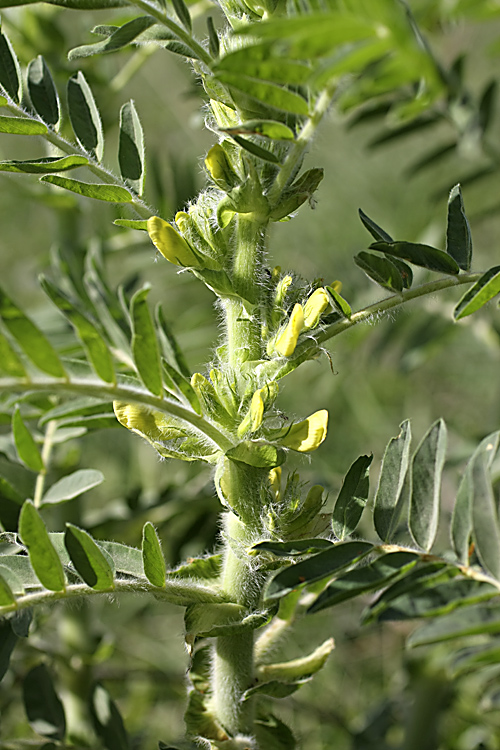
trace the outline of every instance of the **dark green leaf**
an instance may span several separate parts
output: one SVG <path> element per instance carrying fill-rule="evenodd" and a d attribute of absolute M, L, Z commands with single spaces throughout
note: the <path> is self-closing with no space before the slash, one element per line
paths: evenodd
<path fill-rule="evenodd" d="M 332 307 L 340 313 L 344 317 L 350 319 L 352 314 L 351 308 L 349 304 L 333 287 L 327 286 L 326 288 L 327 294 L 331 297 Z"/>
<path fill-rule="evenodd" d="M 216 58 L 219 56 L 220 48 L 220 44 L 218 34 L 214 24 L 212 16 L 207 16 L 207 24 L 209 39 L 209 51 L 212 57 Z"/>
<path fill-rule="evenodd" d="M 4 566 L 0 566 L 0 607 L 7 606 L 15 602 L 15 596 L 11 588 L 7 579 L 3 576 L 4 570 Z"/>
<path fill-rule="evenodd" d="M 163 384 L 161 362 L 158 342 L 154 325 L 147 303 L 147 296 L 151 287 L 147 285 L 133 295 L 130 305 L 133 335 L 132 340 L 132 351 L 136 367 L 142 381 L 148 390 L 155 395 L 161 397 L 163 393 Z"/>
<path fill-rule="evenodd" d="M 433 544 L 437 531 L 439 516 L 439 508 L 442 471 L 446 455 L 447 434 L 445 422 L 441 419 L 433 424 L 420 443 L 413 458 L 412 467 L 412 489 L 409 513 L 409 529 L 414 540 L 422 549 L 429 551 Z"/>
<path fill-rule="evenodd" d="M 453 313 L 455 320 L 459 320 L 477 311 L 496 295 L 500 293 L 500 266 L 495 266 L 487 271 L 465 294 L 459 302 Z"/>
<path fill-rule="evenodd" d="M 22 95 L 22 89 L 20 69 L 17 57 L 8 38 L 0 31 L 0 84 L 2 87 L 15 103 L 19 103 Z"/>
<path fill-rule="evenodd" d="M 29 553 L 30 563 L 38 578 L 44 587 L 52 591 L 63 591 L 66 586 L 63 566 L 51 541 L 41 516 L 31 501 L 27 500 L 23 505 L 20 516 L 19 527 L 19 534 Z"/>
<path fill-rule="evenodd" d="M 106 382 L 115 383 L 115 374 L 112 356 L 106 343 L 96 326 L 84 311 L 79 309 L 74 303 L 49 280 L 42 276 L 39 281 L 43 289 L 52 301 L 63 313 L 73 326 L 83 345 L 87 356 L 97 375 Z"/>
<path fill-rule="evenodd" d="M 283 123 L 275 120 L 252 120 L 246 121 L 235 127 L 221 129 L 221 132 L 225 132 L 231 135 L 254 135 L 276 140 L 282 140 L 287 141 L 295 139 L 293 130 Z"/>
<path fill-rule="evenodd" d="M 144 31 L 158 22 L 151 16 L 143 16 L 134 19 L 120 27 L 110 27 L 113 31 L 108 35 L 106 39 L 95 44 L 81 46 L 73 49 L 69 52 L 68 57 L 71 60 L 82 58 L 101 53 L 112 52 L 122 48 L 134 41 Z M 96 28 L 93 32 L 96 33 Z"/>
<path fill-rule="evenodd" d="M 273 153 L 268 150 L 263 148 L 251 141 L 234 134 L 232 134 L 233 140 L 243 149 L 255 156 L 265 161 L 275 164 L 279 164 L 280 162 L 279 158 Z"/>
<path fill-rule="evenodd" d="M 151 584 L 160 588 L 165 586 L 166 570 L 166 565 L 160 542 L 154 527 L 149 521 L 143 526 L 142 549 L 144 572 L 147 578 Z"/>
<path fill-rule="evenodd" d="M 35 472 L 40 472 L 44 470 L 44 464 L 38 447 L 30 431 L 26 426 L 23 420 L 18 406 L 17 405 L 12 418 L 12 429 L 17 452 L 22 462 L 30 469 Z"/>
<path fill-rule="evenodd" d="M 217 76 L 218 80 L 229 87 L 236 92 L 241 92 L 252 99 L 262 104 L 284 112 L 301 115 L 307 115 L 309 111 L 309 107 L 307 101 L 301 96 L 284 87 L 268 82 L 264 82 L 258 79 L 232 72 L 221 71 Z"/>
<path fill-rule="evenodd" d="M 361 456 L 353 463 L 345 477 L 334 507 L 332 518 L 332 527 L 334 533 L 341 541 L 355 530 L 360 520 L 368 499 L 369 487 L 369 468 L 373 459 L 373 455 L 368 456 Z"/>
<path fill-rule="evenodd" d="M 10 658 L 17 641 L 17 636 L 13 631 L 9 620 L 4 618 L 0 620 L 0 682 L 9 668 Z"/>
<path fill-rule="evenodd" d="M 490 457 L 486 452 L 480 452 L 473 462 L 471 470 L 472 496 L 472 524 L 475 543 L 475 550 L 484 568 L 495 578 L 500 578 L 500 534 L 496 503 L 489 469 Z"/>
<path fill-rule="evenodd" d="M 327 578 L 353 562 L 369 554 L 374 546 L 367 542 L 356 541 L 336 544 L 332 547 L 320 553 L 287 568 L 276 575 L 271 581 L 266 592 L 266 599 L 280 598 L 304 584 L 309 584 Z"/>
<path fill-rule="evenodd" d="M 104 143 L 101 119 L 92 92 L 82 72 L 80 71 L 69 79 L 67 91 L 68 109 L 72 127 L 76 137 L 81 146 L 99 161 L 102 157 Z"/>
<path fill-rule="evenodd" d="M 30 626 L 33 618 L 32 608 L 24 608 L 14 613 L 10 619 L 10 623 L 13 631 L 19 638 L 28 638 Z"/>
<path fill-rule="evenodd" d="M 419 561 L 419 556 L 413 553 L 400 551 L 386 554 L 369 564 L 354 570 L 338 578 L 328 586 L 308 609 L 307 613 L 313 613 L 332 606 L 370 591 L 384 587 L 396 577 L 400 576 L 413 567 Z"/>
<path fill-rule="evenodd" d="M 467 271 L 470 269 L 472 255 L 472 240 L 470 228 L 465 212 L 463 200 L 460 185 L 455 185 L 451 190 L 448 201 L 448 211 L 446 237 L 446 251 L 456 262 L 460 269 Z"/>
<path fill-rule="evenodd" d="M 40 55 L 30 62 L 27 71 L 27 83 L 29 95 L 34 109 L 44 122 L 53 127 L 57 127 L 60 117 L 59 99 L 53 79 L 42 55 Z"/>
<path fill-rule="evenodd" d="M 283 464 L 286 459 L 286 455 L 284 450 L 268 443 L 264 441 L 257 441 L 247 440 L 240 443 L 227 451 L 226 456 L 232 460 L 237 462 L 241 462 L 248 465 L 260 468 L 274 468 Z"/>
<path fill-rule="evenodd" d="M 183 0 L 172 0 L 173 7 L 176 14 L 178 18 L 187 31 L 191 34 L 192 28 L 192 24 L 189 10 L 187 6 Z"/>
<path fill-rule="evenodd" d="M 57 378 L 65 378 L 65 372 L 57 354 L 49 342 L 31 320 L 26 317 L 20 308 L 0 289 L 0 315 L 6 327 L 19 344 L 29 359 L 41 370 Z"/>
<path fill-rule="evenodd" d="M 401 292 L 403 288 L 403 282 L 399 270 L 389 259 L 380 257 L 363 251 L 354 257 L 354 261 L 367 275 L 371 279 L 384 288 L 392 291 Z"/>
<path fill-rule="evenodd" d="M 326 548 L 330 548 L 334 544 L 329 539 L 303 539 L 294 541 L 286 542 L 266 541 L 260 542 L 253 546 L 251 550 L 270 552 L 274 555 L 280 557 L 289 557 L 312 554 Z"/>
<path fill-rule="evenodd" d="M 116 705 L 107 690 L 101 685 L 96 685 L 93 691 L 91 702 L 91 710 L 95 731 L 106 750 L 130 750 L 130 742 L 122 718 Z"/>
<path fill-rule="evenodd" d="M 487 643 L 462 649 L 454 656 L 452 666 L 454 676 L 468 672 L 475 669 L 481 669 L 488 666 L 498 665 L 500 658 L 500 640 L 491 638 Z"/>
<path fill-rule="evenodd" d="M 296 746 L 296 741 L 290 728 L 277 717 L 271 714 L 259 715 L 255 721 L 255 726 L 256 736 L 260 746 L 268 750 L 295 750 Z"/>
<path fill-rule="evenodd" d="M 75 193 L 82 196 L 104 201 L 115 203 L 127 203 L 133 200 L 132 196 L 126 189 L 116 185 L 109 185 L 97 183 L 88 183 L 73 179 L 52 175 L 48 175 L 40 178 L 42 182 L 47 182 Z"/>
<path fill-rule="evenodd" d="M 114 577 L 113 570 L 108 559 L 97 544 L 88 533 L 71 524 L 67 524 L 65 535 L 65 545 L 72 561 L 78 573 L 88 585 L 96 590 L 112 590 L 114 585 L 113 579 Z"/>
<path fill-rule="evenodd" d="M 34 731 L 43 736 L 63 741 L 65 735 L 66 727 L 64 708 L 55 690 L 52 678 L 45 664 L 39 664 L 30 670 L 23 680 L 23 696 L 25 708 L 29 723 Z"/>
<path fill-rule="evenodd" d="M 27 377 L 24 367 L 18 355 L 12 347 L 10 343 L 0 330 L 0 371 L 6 375 L 18 378 L 23 378 Z"/>
<path fill-rule="evenodd" d="M 472 530 L 472 508 L 474 500 L 474 485 L 472 471 L 475 462 L 483 453 L 487 458 L 488 469 L 492 465 L 500 442 L 500 432 L 495 432 L 483 439 L 473 454 L 467 465 L 457 492 L 451 525 L 451 537 L 453 548 L 461 564 L 468 565 L 469 557 L 469 549 Z"/>
<path fill-rule="evenodd" d="M 402 508 L 403 488 L 409 465 L 411 438 L 411 429 L 409 421 L 405 421 L 400 426 L 400 432 L 398 436 L 390 440 L 385 451 L 382 463 L 378 486 L 374 503 L 374 523 L 377 533 L 384 542 L 390 542 L 398 526 Z"/>
<path fill-rule="evenodd" d="M 407 646 L 414 647 L 447 641 L 462 637 L 480 634 L 495 634 L 500 633 L 500 610 L 497 604 L 488 605 L 483 604 L 474 606 L 462 611 L 454 612 L 436 619 L 420 628 L 409 636 Z"/>
<path fill-rule="evenodd" d="M 23 161 L 11 160 L 0 162 L 0 171 L 6 172 L 39 174 L 47 174 L 64 171 L 87 165 L 89 160 L 85 157 L 77 155 L 72 155 L 65 157 L 45 157 L 38 159 Z"/>
<path fill-rule="evenodd" d="M 33 136 L 46 134 L 48 130 L 47 126 L 43 123 L 38 121 L 25 118 L 18 117 L 0 116 L 0 132 L 4 133 L 20 135 L 28 135 Z"/>
<path fill-rule="evenodd" d="M 446 253 L 436 248 L 427 245 L 402 241 L 396 242 L 376 242 L 371 244 L 370 248 L 407 261 L 415 265 L 420 266 L 435 272 L 455 275 L 459 273 L 459 267 L 454 259 Z"/>
<path fill-rule="evenodd" d="M 371 219 L 360 209 L 358 209 L 358 213 L 361 221 L 365 227 L 374 238 L 374 239 L 378 241 L 389 242 L 394 242 L 391 236 Z"/>
<path fill-rule="evenodd" d="M 101 484 L 104 480 L 104 475 L 99 471 L 91 469 L 80 469 L 64 477 L 52 485 L 50 487 L 42 498 L 41 505 L 62 503 L 74 498 Z"/>
<path fill-rule="evenodd" d="M 142 195 L 144 186 L 145 166 L 144 162 L 145 158 L 144 139 L 142 126 L 133 101 L 131 100 L 121 107 L 120 116 L 120 129 L 118 158 L 122 177 L 138 195 Z"/>
<path fill-rule="evenodd" d="M 498 82 L 493 78 L 485 87 L 481 95 L 478 110 L 479 108 L 479 125 L 484 136 L 493 120 L 498 88 Z"/>

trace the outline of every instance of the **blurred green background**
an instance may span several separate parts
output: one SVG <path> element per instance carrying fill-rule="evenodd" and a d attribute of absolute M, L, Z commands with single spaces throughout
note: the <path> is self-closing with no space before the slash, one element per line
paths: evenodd
<path fill-rule="evenodd" d="M 329 356 L 303 366 L 287 380 L 279 397 L 282 409 L 301 416 L 326 407 L 330 412 L 329 436 L 310 464 L 305 458 L 296 463 L 302 478 L 326 485 L 333 500 L 350 465 L 360 454 L 374 452 L 373 486 L 384 446 L 404 419 L 411 418 L 417 440 L 439 415 L 447 421 L 450 439 L 445 512 L 450 512 L 460 468 L 475 442 L 500 424 L 500 318 L 493 302 L 475 318 L 453 325 L 450 312 L 462 293 L 458 290 L 420 302 L 347 333 L 328 343 Z M 476 270 L 499 264 L 500 172 L 494 170 L 484 179 L 471 179 L 485 156 L 467 142 L 430 167 L 410 176 L 410 168 L 425 154 L 452 138 L 452 125 L 414 132 L 375 148 L 369 144 L 387 127 L 382 119 L 355 120 L 332 110 L 307 157 L 308 166 L 323 166 L 326 172 L 313 210 L 305 205 L 292 221 L 273 226 L 269 265 L 290 269 L 308 279 L 342 280 L 343 294 L 356 310 L 385 295 L 353 264 L 353 256 L 372 241 L 356 215 L 359 207 L 396 238 L 444 246 L 447 193 L 460 180 L 474 240 Z M 421 750 L 500 749 L 500 719 L 477 704 L 477 685 L 466 679 L 451 685 L 443 670 L 441 654 L 406 655 L 403 648 L 407 626 L 358 627 L 361 603 L 320 614 L 299 624 L 296 638 L 284 644 L 281 656 L 294 657 L 314 642 L 333 636 L 338 646 L 321 676 L 285 703 L 284 710 L 307 750 L 381 750 L 401 747 L 412 720 L 422 722 Z M 107 599 L 71 607 L 64 619 L 56 607 L 36 620 L 29 645 L 16 650 L 13 669 L 0 686 L 2 748 L 10 748 L 16 737 L 31 736 L 18 698 L 21 675 L 44 654 L 50 655 L 62 684 L 68 661 L 75 675 L 86 671 L 103 681 L 116 699 L 136 748 L 153 748 L 182 734 L 184 675 L 188 661 L 182 646 L 182 612 L 139 597 L 122 597 L 118 604 Z M 91 241 L 104 248 L 112 282 L 132 288 L 139 280 L 152 282 L 151 301 L 160 300 L 193 369 L 204 371 L 217 335 L 218 318 L 211 294 L 188 275 L 155 258 L 154 248 L 142 233 L 112 227 L 118 210 L 50 190 L 28 175 L 0 175 L 0 281 L 44 328 L 57 334 L 62 325 L 57 312 L 47 307 L 37 285 L 37 274 L 48 266 L 56 246 L 77 257 Z M 70 509 L 71 520 L 82 523 L 97 536 L 139 545 L 141 525 L 148 519 L 158 526 L 170 564 L 216 545 L 218 504 L 212 493 L 210 471 L 157 458 L 138 438 L 117 429 L 83 437 L 57 450 L 55 472 L 90 466 L 103 470 L 107 481 Z M 133 56 L 120 52 L 83 61 L 82 67 L 97 99 L 107 134 L 105 160 L 115 170 L 119 108 L 133 97 L 146 132 L 148 201 L 170 219 L 204 185 L 203 158 L 216 136 L 204 130 L 198 88 L 187 64 L 162 50 L 149 55 L 143 47 Z M 23 64 L 43 53 L 62 93 L 77 65 L 66 59 L 68 49 L 90 41 L 92 24 L 109 22 L 110 13 L 82 14 L 41 7 L 5 11 L 1 20 Z M 500 37 L 500 21 L 441 23 L 434 2 L 410 3 L 429 27 L 428 38 L 441 62 L 448 65 L 465 54 L 465 81 L 473 97 L 500 74 L 500 59 L 492 48 Z M 34 139 L 1 135 L 0 159 L 24 159 L 45 155 Z M 497 150 L 500 113 L 495 111 L 491 139 Z M 63 520 L 54 509 L 51 524 L 57 529 Z M 372 533 L 368 520 L 362 533 Z"/>

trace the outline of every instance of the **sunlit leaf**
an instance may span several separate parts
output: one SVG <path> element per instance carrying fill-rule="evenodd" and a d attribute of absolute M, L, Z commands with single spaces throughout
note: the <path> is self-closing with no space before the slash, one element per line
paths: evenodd
<path fill-rule="evenodd" d="M 500 266 L 495 266 L 487 271 L 465 294 L 459 302 L 453 313 L 455 320 L 461 319 L 477 311 L 495 296 L 500 293 Z"/>
<path fill-rule="evenodd" d="M 29 95 L 34 109 L 44 122 L 53 127 L 57 127 L 60 117 L 59 97 L 51 74 L 42 55 L 40 55 L 29 63 L 27 71 L 27 83 Z"/>
<path fill-rule="evenodd" d="M 147 304 L 147 297 L 149 293 L 150 287 L 146 286 L 133 295 L 130 305 L 133 332 L 132 343 L 132 350 L 136 366 L 141 379 L 148 390 L 155 395 L 159 396 L 163 395 L 163 383 L 159 347 L 152 317 Z"/>
<path fill-rule="evenodd" d="M 160 588 L 165 586 L 166 563 L 159 540 L 154 527 L 149 521 L 143 526 L 142 549 L 144 572 L 151 584 Z"/>
<path fill-rule="evenodd" d="M 47 127 L 44 123 L 34 120 L 18 117 L 0 116 L 0 132 L 18 135 L 28 135 L 33 136 L 46 134 L 48 131 Z"/>
<path fill-rule="evenodd" d="M 426 551 L 431 550 L 437 531 L 438 523 L 442 472 L 446 455 L 447 435 L 445 422 L 441 419 L 432 425 L 418 446 L 412 461 L 412 491 L 410 500 L 409 519 L 409 526 L 411 534 L 416 543 Z"/>
<path fill-rule="evenodd" d="M 307 101 L 301 96 L 282 86 L 267 82 L 241 74 L 223 71 L 217 75 L 219 81 L 232 89 L 243 93 L 255 101 L 278 110 L 294 114 L 307 115 L 309 111 L 309 107 Z"/>
<path fill-rule="evenodd" d="M 361 456 L 353 463 L 345 477 L 334 507 L 332 518 L 332 526 L 334 533 L 341 541 L 355 530 L 360 520 L 368 499 L 369 485 L 369 468 L 373 459 L 373 455 L 368 456 Z"/>
<path fill-rule="evenodd" d="M 20 536 L 29 553 L 30 563 L 38 578 L 44 587 L 52 591 L 63 591 L 66 585 L 63 567 L 62 563 L 50 539 L 44 523 L 39 513 L 31 501 L 27 500 L 23 505 L 20 516 L 19 527 Z"/>
<path fill-rule="evenodd" d="M 96 183 L 88 183 L 73 179 L 54 175 L 47 175 L 39 179 L 43 182 L 47 182 L 82 196 L 104 201 L 115 203 L 128 203 L 133 200 L 132 196 L 126 189 L 116 185 L 111 185 Z"/>
<path fill-rule="evenodd" d="M 35 440 L 23 420 L 18 406 L 17 405 L 12 418 L 12 429 L 17 452 L 23 463 L 30 469 L 35 472 L 39 472 L 44 470 L 44 464 L 39 450 Z"/>
<path fill-rule="evenodd" d="M 13 160 L 4 161 L 0 162 L 0 171 L 18 173 L 41 174 L 49 174 L 77 168 L 88 164 L 88 158 L 77 155 L 63 157 L 43 157 L 39 159 L 35 159 L 23 161 Z"/>

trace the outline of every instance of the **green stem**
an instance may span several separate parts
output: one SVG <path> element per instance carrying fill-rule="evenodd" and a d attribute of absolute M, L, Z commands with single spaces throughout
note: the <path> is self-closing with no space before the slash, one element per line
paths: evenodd
<path fill-rule="evenodd" d="M 45 434 L 41 455 L 44 467 L 38 474 L 36 481 L 33 502 L 36 508 L 40 507 L 41 502 L 43 495 L 48 466 L 50 461 L 53 445 L 53 438 L 57 429 L 57 423 L 54 419 L 48 422 Z"/>

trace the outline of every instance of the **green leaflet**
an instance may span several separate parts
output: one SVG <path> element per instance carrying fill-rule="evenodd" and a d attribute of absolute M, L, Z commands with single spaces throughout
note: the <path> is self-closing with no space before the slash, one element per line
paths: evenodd
<path fill-rule="evenodd" d="M 82 196 L 104 201 L 115 203 L 128 203 L 133 200 L 132 196 L 126 189 L 116 185 L 109 185 L 98 183 L 88 183 L 73 179 L 54 175 L 47 175 L 39 179 L 43 182 L 47 182 Z"/>
<path fill-rule="evenodd" d="M 389 243 L 393 242 L 392 237 L 369 217 L 360 209 L 358 209 L 359 218 L 365 227 L 373 237 L 377 241 L 387 242 Z"/>
<path fill-rule="evenodd" d="M 188 379 L 183 375 L 174 367 L 164 360 L 163 365 L 165 371 L 167 383 L 169 381 L 168 386 L 176 396 L 179 395 L 184 402 L 188 405 L 200 416 L 202 415 L 202 410 L 199 398 L 195 390 Z"/>
<path fill-rule="evenodd" d="M 149 521 L 143 526 L 142 547 L 142 551 L 144 570 L 146 577 L 151 584 L 160 588 L 165 586 L 166 572 L 166 566 L 160 542 L 154 527 Z"/>
<path fill-rule="evenodd" d="M 27 718 L 33 730 L 44 737 L 62 741 L 66 732 L 66 724 L 64 708 L 55 690 L 51 675 L 46 666 L 42 663 L 32 668 L 25 676 L 23 682 L 23 697 Z"/>
<path fill-rule="evenodd" d="M 28 135 L 33 136 L 46 134 L 48 130 L 46 125 L 38 121 L 19 117 L 0 116 L 0 132 L 18 135 Z"/>
<path fill-rule="evenodd" d="M 8 340 L 0 330 L 0 371 L 6 375 L 16 378 L 26 378 L 27 376 L 24 366 L 19 357 Z"/>
<path fill-rule="evenodd" d="M 420 266 L 435 272 L 456 275 L 459 273 L 460 269 L 455 260 L 448 254 L 436 248 L 427 245 L 402 241 L 384 242 L 378 241 L 370 245 L 370 249 L 377 250 L 407 261 L 415 265 Z"/>
<path fill-rule="evenodd" d="M 254 467 L 263 468 L 272 468 L 282 465 L 286 459 L 286 455 L 284 450 L 268 443 L 264 441 L 257 441 L 247 440 L 241 442 L 226 452 L 226 456 L 232 460 L 246 464 Z"/>
<path fill-rule="evenodd" d="M 212 16 L 207 16 L 207 26 L 209 38 L 209 51 L 213 58 L 218 58 L 220 51 L 220 44 L 218 34 L 214 24 Z"/>
<path fill-rule="evenodd" d="M 495 266 L 487 271 L 465 294 L 459 302 L 453 313 L 455 320 L 459 320 L 477 311 L 496 295 L 500 293 L 500 266 Z"/>
<path fill-rule="evenodd" d="M 395 264 L 387 258 L 383 258 L 363 251 L 359 253 L 354 257 L 354 261 L 367 275 L 371 279 L 384 288 L 391 291 L 400 292 L 403 290 L 403 283 L 401 275 Z"/>
<path fill-rule="evenodd" d="M 242 138 L 238 135 L 232 133 L 232 138 L 239 146 L 253 155 L 265 161 L 275 164 L 279 164 L 280 162 L 279 158 L 272 152 L 245 138 Z"/>
<path fill-rule="evenodd" d="M 494 493 L 489 469 L 490 457 L 486 451 L 478 454 L 473 462 L 470 475 L 472 486 L 472 526 L 476 552 L 484 568 L 496 579 L 500 579 L 500 534 L 497 510 L 497 504 Z"/>
<path fill-rule="evenodd" d="M 80 469 L 68 475 L 51 485 L 43 497 L 41 502 L 41 506 L 45 505 L 62 503 L 77 497 L 82 494 L 99 485 L 104 481 L 104 475 L 99 471 L 92 469 Z"/>
<path fill-rule="evenodd" d="M 72 524 L 66 524 L 65 545 L 74 566 L 87 585 L 98 591 L 110 590 L 114 589 L 114 572 L 109 561 L 109 555 L 107 557 L 88 533 Z"/>
<path fill-rule="evenodd" d="M 128 4 L 123 0 L 45 0 L 47 3 L 77 10 L 92 10 L 112 8 L 124 6 Z M 8 7 L 29 5 L 40 0 L 0 0 L 0 7 Z"/>
<path fill-rule="evenodd" d="M 77 155 L 71 155 L 64 157 L 44 157 L 37 159 L 24 161 L 10 160 L 0 162 L 0 171 L 7 172 L 37 174 L 47 174 L 64 171 L 87 165 L 89 160 L 85 157 Z"/>
<path fill-rule="evenodd" d="M 102 746 L 111 750 L 129 750 L 131 745 L 121 716 L 117 706 L 106 689 L 102 685 L 98 684 L 94 686 L 90 702 L 90 709 L 93 720 L 93 724 L 97 735 L 102 742 Z"/>
<path fill-rule="evenodd" d="M 58 94 L 52 77 L 43 57 L 40 55 L 29 63 L 27 71 L 27 82 L 28 90 L 32 105 L 37 114 L 41 117 L 43 121 L 54 128 L 58 125 L 60 118 L 60 110 Z"/>
<path fill-rule="evenodd" d="M 400 426 L 400 432 L 398 436 L 390 440 L 385 451 L 382 463 L 378 486 L 374 503 L 374 523 L 377 533 L 384 542 L 390 542 L 399 523 L 404 497 L 403 488 L 409 465 L 411 438 L 411 429 L 409 421 L 405 421 Z"/>
<path fill-rule="evenodd" d="M 68 109 L 72 127 L 76 137 L 82 148 L 88 152 L 99 161 L 102 159 L 104 142 L 101 118 L 91 90 L 82 72 L 78 72 L 68 80 L 67 93 Z"/>
<path fill-rule="evenodd" d="M 140 230 L 147 231 L 147 220 L 137 220 L 119 219 L 115 219 L 113 222 L 114 225 L 126 228 L 130 228 Z"/>
<path fill-rule="evenodd" d="M 157 23 L 156 19 L 150 16 L 143 16 L 134 19 L 113 31 L 106 39 L 95 44 L 85 45 L 72 49 L 68 54 L 68 59 L 72 60 L 91 56 L 97 54 L 116 51 L 126 46 L 135 40 L 140 34 L 153 25 Z"/>
<path fill-rule="evenodd" d="M 227 72 L 231 74 L 240 74 L 265 81 L 281 84 L 296 85 L 306 83 L 312 72 L 310 66 L 300 62 L 273 55 L 272 45 L 265 43 L 229 52 L 216 63 L 212 68 L 217 78 L 221 72 Z"/>
<path fill-rule="evenodd" d="M 143 559 L 141 550 L 118 542 L 100 541 L 99 545 L 102 550 L 109 555 L 116 571 L 137 578 L 143 578 L 144 574 Z"/>
<path fill-rule="evenodd" d="M 412 491 L 410 500 L 409 519 L 409 529 L 414 540 L 422 549 L 429 551 L 433 544 L 437 531 L 439 511 L 441 476 L 446 454 L 447 433 L 444 421 L 441 419 L 433 424 L 420 443 L 413 458 L 412 467 Z"/>
<path fill-rule="evenodd" d="M 22 82 L 19 64 L 17 57 L 8 38 L 0 31 L 0 85 L 11 98 L 14 102 L 19 103 L 22 95 Z"/>
<path fill-rule="evenodd" d="M 320 538 L 318 539 L 304 539 L 287 542 L 267 541 L 260 542 L 252 547 L 252 551 L 262 551 L 269 552 L 278 557 L 292 557 L 302 555 L 308 555 L 332 547 L 334 543 L 329 540 Z"/>
<path fill-rule="evenodd" d="M 19 534 L 28 551 L 31 565 L 42 585 L 52 591 L 64 591 L 66 586 L 63 565 L 50 539 L 44 523 L 40 515 L 31 501 L 27 500 L 23 505 L 20 516 L 19 525 Z"/>
<path fill-rule="evenodd" d="M 191 637 L 196 636 L 206 636 L 219 628 L 223 628 L 230 626 L 241 625 L 243 619 L 246 613 L 246 609 L 241 605 L 234 603 L 226 603 L 224 604 L 192 604 L 187 608 L 184 619 L 186 634 Z"/>
<path fill-rule="evenodd" d="M 330 286 L 326 286 L 325 288 L 331 300 L 332 307 L 337 311 L 345 318 L 350 319 L 352 314 L 352 310 L 349 304 L 334 288 Z"/>
<path fill-rule="evenodd" d="M 192 23 L 190 13 L 188 8 L 184 1 L 185 0 L 172 0 L 173 7 L 176 14 L 178 18 L 186 30 L 191 34 L 192 28 Z"/>
<path fill-rule="evenodd" d="M 260 747 L 264 747 L 267 750 L 296 750 L 297 744 L 294 735 L 288 726 L 276 716 L 270 713 L 259 713 L 254 725 L 257 740 Z"/>
<path fill-rule="evenodd" d="M 30 431 L 24 423 L 18 406 L 17 405 L 12 418 L 12 428 L 14 440 L 19 457 L 28 468 L 35 472 L 40 472 L 44 470 L 44 464 L 38 447 Z"/>
<path fill-rule="evenodd" d="M 281 86 L 244 75 L 230 72 L 222 71 L 217 76 L 219 81 L 225 85 L 229 86 L 234 92 L 241 92 L 255 101 L 282 111 L 294 114 L 303 115 L 307 115 L 309 111 L 309 107 L 307 101 L 301 96 Z"/>
<path fill-rule="evenodd" d="M 106 382 L 113 384 L 116 380 L 112 356 L 106 343 L 98 329 L 83 310 L 78 309 L 74 302 L 70 299 L 45 277 L 41 276 L 40 283 L 42 288 L 52 301 L 61 311 L 73 326 L 84 347 L 88 359 L 98 376 Z"/>
<path fill-rule="evenodd" d="M 478 634 L 495 634 L 500 633 L 500 611 L 497 604 L 493 603 L 491 605 L 481 604 L 443 616 L 423 626 L 410 635 L 407 641 L 409 647 L 432 644 Z"/>
<path fill-rule="evenodd" d="M 120 111 L 120 126 L 118 158 L 122 177 L 138 195 L 142 195 L 144 187 L 145 167 L 145 153 L 143 129 L 133 100 L 123 105 Z"/>
<path fill-rule="evenodd" d="M 281 598 L 296 588 L 328 577 L 355 561 L 365 556 L 371 552 L 373 545 L 367 542 L 356 541 L 336 544 L 332 547 L 323 551 L 280 572 L 272 579 L 266 592 L 267 599 Z"/>
<path fill-rule="evenodd" d="M 7 579 L 4 575 L 5 567 L 0 565 L 0 607 L 9 605 L 15 603 L 15 596 L 11 588 Z"/>
<path fill-rule="evenodd" d="M 334 534 L 341 541 L 355 530 L 360 520 L 368 499 L 369 485 L 369 468 L 373 459 L 373 455 L 368 456 L 361 456 L 353 463 L 345 477 L 334 507 L 332 518 L 332 526 Z"/>
<path fill-rule="evenodd" d="M 161 363 L 158 343 L 154 324 L 147 303 L 150 286 L 147 285 L 135 293 L 131 299 L 130 310 L 132 325 L 132 352 L 137 370 L 142 381 L 148 390 L 155 395 L 161 397 L 163 393 L 163 383 Z"/>
<path fill-rule="evenodd" d="M 452 189 L 449 196 L 446 237 L 446 251 L 456 262 L 460 268 L 466 271 L 470 269 L 473 248 L 470 227 L 465 212 L 463 200 L 460 185 L 456 185 Z"/>
<path fill-rule="evenodd" d="M 246 135 L 256 135 L 274 140 L 294 140 L 295 136 L 293 130 L 281 122 L 273 120 L 253 120 L 242 122 L 240 125 L 228 128 L 220 129 L 232 136 L 235 134 Z"/>

